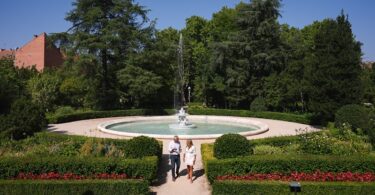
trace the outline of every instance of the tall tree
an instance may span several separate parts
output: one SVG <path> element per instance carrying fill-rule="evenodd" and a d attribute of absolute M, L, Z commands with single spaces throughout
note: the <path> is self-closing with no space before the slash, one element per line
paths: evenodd
<path fill-rule="evenodd" d="M 193 92 L 193 96 L 196 101 L 202 101 L 207 102 L 207 93 L 209 78 L 208 66 L 209 62 L 209 52 L 208 48 L 209 40 L 209 34 L 208 21 L 202 17 L 196 16 L 192 16 L 186 20 L 186 27 L 182 31 L 184 38 L 184 60 L 186 68 L 186 79 L 186 87 L 190 87 Z"/>
<path fill-rule="evenodd" d="M 359 103 L 362 97 L 362 87 L 360 78 L 361 70 L 361 43 L 355 40 L 348 17 L 343 13 L 334 20 L 330 19 L 323 21 L 319 27 L 318 32 L 313 36 L 314 46 L 310 51 L 311 55 L 307 59 L 307 78 L 309 85 L 309 107 L 311 111 L 317 113 L 323 121 L 331 120 L 337 109 L 346 104 L 354 104 Z"/>
<path fill-rule="evenodd" d="M 150 43 L 146 45 L 142 51 L 133 55 L 131 55 L 129 60 L 127 60 L 127 64 L 134 66 L 139 67 L 145 70 L 162 77 L 160 89 L 156 93 L 148 95 L 148 101 L 153 101 L 149 99 L 152 98 L 156 105 L 161 106 L 167 106 L 169 107 L 173 105 L 173 99 L 175 87 L 175 82 L 176 76 L 175 74 L 177 66 L 177 47 L 179 38 L 179 34 L 178 30 L 172 28 L 168 28 L 156 32 L 152 38 Z"/>
<path fill-rule="evenodd" d="M 96 80 L 97 87 L 95 91 L 99 93 L 97 98 L 99 99 L 98 108 L 107 108 L 117 104 L 117 99 L 115 87 L 115 72 L 124 66 L 124 62 L 130 53 L 137 52 L 142 49 L 145 37 L 144 35 L 153 30 L 153 24 L 147 26 L 149 20 L 146 18 L 147 10 L 132 0 L 78 0 L 72 4 L 74 9 L 67 14 L 66 20 L 72 22 L 72 27 L 68 30 L 74 51 L 74 55 L 78 55 L 82 58 L 90 58 L 95 59 L 92 64 L 97 71 L 93 73 L 95 75 L 87 75 Z"/>
<path fill-rule="evenodd" d="M 217 60 L 214 60 L 214 66 L 222 68 L 225 76 L 221 76 L 226 84 L 225 93 L 226 99 L 229 107 L 240 107 L 249 106 L 249 102 L 258 96 L 263 96 L 264 77 L 268 76 L 274 71 L 278 72 L 283 68 L 283 62 L 280 53 L 280 28 L 277 20 L 279 16 L 279 10 L 280 4 L 278 0 L 255 0 L 248 4 L 242 3 L 238 5 L 236 9 L 238 10 L 237 23 L 239 31 L 231 36 L 228 42 L 218 43 L 214 53 Z M 222 59 L 227 59 L 225 63 Z"/>

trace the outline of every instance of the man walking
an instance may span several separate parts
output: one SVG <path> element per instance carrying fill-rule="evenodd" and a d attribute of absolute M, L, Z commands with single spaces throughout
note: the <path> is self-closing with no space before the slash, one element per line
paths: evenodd
<path fill-rule="evenodd" d="M 172 169 L 172 179 L 174 182 L 179 175 L 180 161 L 180 152 L 182 151 L 180 142 L 178 136 L 174 136 L 174 140 L 169 143 L 169 148 L 170 158 Z"/>

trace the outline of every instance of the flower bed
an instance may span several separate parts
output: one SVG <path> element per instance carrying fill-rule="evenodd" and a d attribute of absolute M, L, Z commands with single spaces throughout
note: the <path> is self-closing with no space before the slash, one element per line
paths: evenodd
<path fill-rule="evenodd" d="M 125 174 L 131 178 L 142 178 L 148 181 L 151 181 L 156 178 L 157 171 L 158 159 L 156 156 L 141 158 L 143 159 L 124 159 L 118 158 L 96 157 L 63 157 L 47 156 L 45 157 L 10 157 L 0 159 L 0 179 L 11 179 L 20 175 L 20 173 L 32 173 L 38 175 L 47 174 L 53 172 L 63 174 L 68 174 L 72 173 L 80 176 L 91 177 L 102 173 L 113 174 Z"/>
<path fill-rule="evenodd" d="M 325 172 L 317 171 L 312 173 L 294 172 L 290 174 L 275 173 L 265 174 L 259 174 L 253 173 L 245 175 L 240 176 L 236 175 L 231 175 L 219 176 L 215 179 L 220 180 L 246 180 L 253 181 L 251 180 L 264 181 L 315 181 L 324 182 L 328 181 L 333 182 L 333 181 L 348 182 L 375 182 L 375 174 L 372 172 L 363 173 L 343 172 L 336 173 L 332 172 Z"/>
<path fill-rule="evenodd" d="M 245 195 L 253 194 L 262 195 L 266 194 L 279 195 L 291 194 L 289 186 L 289 182 L 283 181 L 248 181 L 220 180 L 222 181 L 217 180 L 213 183 L 212 190 L 212 195 L 224 195 L 228 194 Z M 373 194 L 375 190 L 375 183 L 373 182 L 310 182 L 303 182 L 301 184 L 301 194 L 312 194 L 316 195 L 320 194 L 329 195 L 343 195 L 366 194 Z"/>
<path fill-rule="evenodd" d="M 140 177 L 132 178 L 127 175 L 123 173 L 122 174 L 110 173 L 101 173 L 90 176 L 80 175 L 72 173 L 62 173 L 62 174 L 55 172 L 50 172 L 48 173 L 37 174 L 31 173 L 20 173 L 14 178 L 12 179 L 21 180 L 73 180 L 94 179 L 108 179 L 112 180 L 121 179 L 142 179 L 142 177 Z"/>

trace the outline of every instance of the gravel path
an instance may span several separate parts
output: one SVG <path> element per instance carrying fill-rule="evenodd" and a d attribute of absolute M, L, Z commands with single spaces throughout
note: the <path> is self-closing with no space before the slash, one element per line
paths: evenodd
<path fill-rule="evenodd" d="M 150 188 L 153 194 L 167 195 L 171 194 L 188 195 L 207 195 L 211 194 L 211 188 L 205 175 L 201 158 L 200 151 L 202 143 L 211 143 L 215 140 L 193 140 L 197 150 L 197 161 L 194 170 L 195 179 L 192 185 L 187 179 L 185 163 L 181 162 L 180 175 L 181 175 L 174 183 L 172 180 L 169 163 L 169 157 L 167 148 L 170 140 L 163 140 L 163 153 L 162 164 L 159 170 L 159 176 L 158 181 Z M 73 135 L 80 135 L 93 137 L 110 138 L 129 139 L 126 137 L 108 134 L 98 131 L 96 128 L 98 124 L 110 120 L 120 119 L 124 117 L 114 117 L 110 118 L 105 118 L 85 120 L 59 124 L 51 124 L 48 131 L 59 133 Z M 259 121 L 265 123 L 269 126 L 269 130 L 265 133 L 248 137 L 248 139 L 254 139 L 268 137 L 291 135 L 296 135 L 296 129 L 302 129 L 317 130 L 317 129 L 308 125 L 267 119 L 249 118 L 250 119 Z M 181 140 L 183 150 L 186 145 L 185 141 Z"/>

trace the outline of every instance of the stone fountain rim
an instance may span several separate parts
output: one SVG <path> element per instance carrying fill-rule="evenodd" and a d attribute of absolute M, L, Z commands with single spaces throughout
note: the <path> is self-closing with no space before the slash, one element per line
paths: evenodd
<path fill-rule="evenodd" d="M 105 133 L 127 137 L 131 137 L 144 136 L 152 137 L 158 139 L 172 139 L 176 135 L 150 134 L 134 133 L 126 132 L 122 132 L 108 129 L 107 127 L 114 124 L 120 123 L 131 122 L 150 121 L 171 120 L 175 119 L 176 115 L 172 115 L 170 116 L 148 116 L 126 117 L 119 119 L 107 121 L 99 124 L 97 127 L 98 130 Z M 255 120 L 251 118 L 244 117 L 224 116 L 192 115 L 188 115 L 189 119 L 196 120 L 205 120 L 211 122 L 226 122 L 228 123 L 245 125 L 248 124 L 254 125 L 259 127 L 259 129 L 250 131 L 243 132 L 237 133 L 244 136 L 251 136 L 261 134 L 266 132 L 269 130 L 269 126 L 262 122 Z M 201 134 L 199 135 L 178 135 L 180 139 L 216 139 L 224 134 Z"/>

